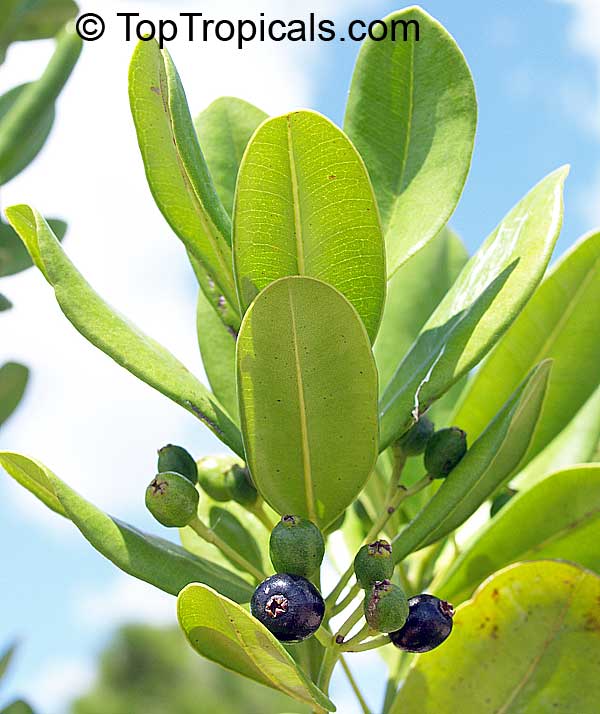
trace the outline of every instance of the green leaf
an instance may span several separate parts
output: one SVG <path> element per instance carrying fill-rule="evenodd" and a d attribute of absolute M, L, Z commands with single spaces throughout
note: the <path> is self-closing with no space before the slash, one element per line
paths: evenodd
<path fill-rule="evenodd" d="M 515 319 L 529 299 L 543 276 L 561 227 L 563 206 L 562 195 L 567 169 L 561 168 L 548 176 L 512 209 L 467 264 L 443 300 L 425 325 L 421 334 L 385 389 L 380 403 L 381 435 L 381 448 L 385 448 L 411 426 L 417 413 L 421 414 L 457 381 L 479 362 Z"/>
<path fill-rule="evenodd" d="M 265 121 L 251 139 L 240 166 L 234 209 L 234 265 L 241 306 L 244 311 L 260 291 L 276 279 L 292 275 L 304 275 L 320 279 L 338 289 L 353 305 L 362 319 L 372 341 L 377 333 L 385 299 L 385 259 L 383 242 L 376 203 L 366 169 L 359 155 L 342 131 L 326 118 L 312 111 L 299 111 Z"/>
<path fill-rule="evenodd" d="M 384 19 L 388 32 L 386 39 L 367 39 L 361 47 L 353 77 L 347 107 L 344 128 L 365 160 L 377 196 L 386 242 L 388 278 L 443 228 L 458 203 L 469 170 L 477 121 L 477 106 L 472 77 L 463 55 L 454 40 L 438 22 L 420 8 L 414 7 L 393 13 Z M 394 42 L 391 30 L 392 23 L 419 22 L 419 42 L 415 41 L 415 26 L 408 26 L 406 42 L 402 36 Z"/>
<path fill-rule="evenodd" d="M 511 563 L 542 558 L 558 558 L 575 562 L 596 572 L 600 571 L 600 554 L 597 545 L 600 540 L 600 464 L 591 464 L 568 468 L 551 475 L 532 489 L 518 494 L 483 528 L 455 562 L 441 584 L 435 590 L 438 595 L 457 603 L 470 596 L 478 584 L 495 571 Z"/>
<path fill-rule="evenodd" d="M 325 694 L 318 689 L 298 667 L 290 655 L 265 627 L 242 608 L 208 587 L 192 584 L 185 588 L 178 597 L 178 616 L 180 624 L 191 646 L 202 656 L 228 669 L 271 688 L 281 691 L 298 701 L 321 707 L 329 711 L 335 711 L 335 707 Z"/>
<path fill-rule="evenodd" d="M 520 490 L 529 488 L 542 480 L 555 471 L 566 467 L 572 464 L 600 461 L 600 388 L 599 386 L 573 419 L 553 441 L 520 471 L 511 483 L 513 487 Z"/>
<path fill-rule="evenodd" d="M 20 402 L 24 394 L 27 384 L 29 376 L 29 372 L 28 368 L 20 364 L 12 362 L 6 362 L 0 369 L 0 426 L 9 418 Z"/>
<path fill-rule="evenodd" d="M 7 297 L 2 294 L 0 294 L 0 312 L 6 311 L 12 308 L 12 303 Z"/>
<path fill-rule="evenodd" d="M 34 210 L 26 206 L 13 206 L 6 211 L 9 220 L 25 244 L 36 265 L 53 288 L 60 307 L 76 329 L 92 343 L 137 377 L 164 394 L 199 418 L 225 443 L 237 453 L 242 455 L 243 451 L 239 429 L 215 397 L 166 349 L 140 331 L 131 323 L 110 308 L 92 289 L 66 256 L 44 219 Z"/>
<path fill-rule="evenodd" d="M 354 309 L 335 288 L 313 278 L 288 276 L 264 289 L 246 313 L 238 339 L 237 358 L 238 390 L 242 426 L 247 462 L 258 490 L 268 503 L 279 513 L 293 513 L 308 518 L 324 528 L 333 522 L 354 500 L 366 482 L 377 457 L 377 374 L 366 331 Z"/>
<path fill-rule="evenodd" d="M 551 714 L 596 714 L 600 698 L 600 620 L 598 616 L 598 603 L 600 599 L 600 579 L 594 574 L 564 562 L 542 561 L 510 566 L 488 580 L 469 602 L 460 608 L 454 618 L 454 632 L 440 648 L 418 658 L 408 673 L 389 714 L 457 714 Z"/>
<path fill-rule="evenodd" d="M 169 541 L 145 533 L 102 512 L 71 489 L 42 464 L 19 454 L 0 451 L 0 465 L 18 482 L 30 491 L 52 510 L 70 519 L 94 548 L 125 572 L 170 594 L 177 595 L 183 587 L 192 582 L 203 582 L 217 588 L 226 595 L 240 602 L 248 602 L 254 589 L 234 574 L 217 565 L 192 555 L 182 548 Z"/>
<path fill-rule="evenodd" d="M 0 64 L 4 61 L 6 50 L 12 42 L 45 39 L 53 37 L 67 21 L 76 15 L 78 11 L 76 3 L 72 0 L 3 0 L 2 7 L 2 22 L 0 26 Z"/>
<path fill-rule="evenodd" d="M 11 151 L 5 149 L 1 158 L 0 169 L 0 184 L 6 183 L 23 170 L 33 161 L 47 140 L 53 125 L 55 117 L 55 111 L 54 102 L 42 108 L 40 114 L 32 124 L 31 128 L 19 143 L 13 146 Z M 0 97 L 0 142 L 2 142 L 2 136 L 4 129 L 2 125 L 5 120 L 10 121 L 10 113 L 18 104 L 19 99 L 32 90 L 33 83 L 26 83 L 13 88 Z"/>
<path fill-rule="evenodd" d="M 227 213 L 232 216 L 235 188 L 239 167 L 246 147 L 254 131 L 269 115 L 246 101 L 233 97 L 220 97 L 199 114 L 195 121 L 195 125 L 201 147 L 218 195 Z"/>
<path fill-rule="evenodd" d="M 15 642 L 6 648 L 0 655 L 0 682 L 5 674 L 14 656 L 17 646 Z"/>
<path fill-rule="evenodd" d="M 215 395 L 224 406 L 235 422 L 239 423 L 239 416 L 235 370 L 236 333 L 229 329 L 221 319 L 201 288 L 198 293 L 196 318 L 198 342 L 203 363 L 210 386 Z"/>
<path fill-rule="evenodd" d="M 33 710 L 25 701 L 21 700 L 16 700 L 10 704 L 0 712 L 0 714 L 34 714 Z"/>
<path fill-rule="evenodd" d="M 225 503 L 213 501 L 206 493 L 201 491 L 198 512 L 198 516 L 202 522 L 210 526 L 215 533 L 230 546 L 234 548 L 257 568 L 262 569 L 268 562 L 268 544 L 270 534 L 253 514 L 240 505 L 233 501 Z M 198 536 L 193 529 L 187 527 L 180 530 L 181 542 L 185 549 L 198 556 L 227 568 L 236 570 L 238 575 L 249 582 L 255 583 L 253 577 L 230 561 L 215 547 Z"/>
<path fill-rule="evenodd" d="M 231 247 L 231 222 L 217 194 L 200 147 L 179 75 L 167 51 L 160 49 L 158 43 L 154 40 L 139 42 L 132 57 L 129 74 L 129 93 L 131 109 L 149 186 L 158 207 L 169 224 L 191 254 L 209 274 L 232 311 L 237 314 L 237 299 L 233 279 Z M 239 314 L 233 327 L 239 327 Z"/>
<path fill-rule="evenodd" d="M 529 446 L 543 403 L 552 362 L 546 361 L 534 369 L 519 386 L 476 442 L 471 445 L 468 451 L 424 508 L 394 540 L 394 557 L 397 563 L 414 551 L 441 539 L 467 520 L 477 509 L 515 470 Z"/>
<path fill-rule="evenodd" d="M 600 231 L 583 237 L 555 266 L 542 283 L 529 302 L 472 379 L 454 420 L 474 438 L 481 432 L 485 424 L 532 366 L 545 358 L 553 359 L 554 364 L 546 401 L 525 462 L 535 456 L 561 432 L 600 384 L 600 344 L 597 333 L 597 309 L 600 304 Z"/>
<path fill-rule="evenodd" d="M 82 42 L 73 27 L 66 27 L 58 37 L 55 51 L 40 79 L 17 88 L 0 98 L 0 185 L 6 183 L 24 168 L 35 157 L 42 146 L 51 128 L 54 115 L 54 103 L 72 71 L 80 55 Z"/>
<path fill-rule="evenodd" d="M 373 349 L 378 369 L 380 389 L 384 388 L 390 381 L 401 360 L 408 351 L 434 310 L 455 281 L 468 259 L 468 254 L 460 238 L 450 228 L 444 228 L 430 243 L 393 276 L 388 283 L 386 302 L 382 320 Z"/>
<path fill-rule="evenodd" d="M 13 228 L 9 225 L 4 223 L 0 219 L 0 277 L 16 274 L 32 266 L 32 261 L 26 247 Z M 67 228 L 67 224 L 63 221 L 56 219 L 48 219 L 47 222 L 60 242 L 66 233 Z"/>

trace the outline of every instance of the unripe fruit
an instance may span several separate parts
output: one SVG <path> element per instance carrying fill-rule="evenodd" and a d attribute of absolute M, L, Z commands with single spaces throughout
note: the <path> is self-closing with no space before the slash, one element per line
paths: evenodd
<path fill-rule="evenodd" d="M 229 484 L 226 482 L 225 475 L 233 465 L 239 463 L 236 458 L 226 455 L 206 456 L 197 461 L 198 482 L 202 489 L 215 501 L 224 502 L 232 500 L 232 496 Z"/>
<path fill-rule="evenodd" d="M 199 499 L 199 495 L 194 485 L 182 475 L 174 472 L 160 473 L 155 477 L 146 490 L 145 501 L 147 508 L 158 521 L 164 526 L 181 528 L 187 526 L 196 515 Z"/>
<path fill-rule="evenodd" d="M 416 456 L 423 453 L 429 440 L 435 432 L 435 427 L 433 423 L 427 416 L 423 415 L 419 419 L 403 436 L 398 439 L 397 444 L 407 456 Z"/>
<path fill-rule="evenodd" d="M 251 599 L 251 613 L 281 642 L 299 642 L 311 636 L 320 627 L 325 611 L 325 603 L 320 593 L 311 582 L 300 576 L 284 573 L 271 576 L 258 585 Z"/>
<path fill-rule="evenodd" d="M 294 515 L 284 515 L 280 521 L 274 528 L 270 537 L 270 557 L 276 571 L 310 577 L 318 570 L 324 557 L 325 545 L 323 536 L 318 527 L 308 520 Z"/>
<path fill-rule="evenodd" d="M 371 628 L 380 632 L 388 633 L 400 629 L 406 622 L 409 612 L 409 608 L 406 595 L 402 589 L 388 580 L 376 581 L 370 592 L 364 600 L 364 611 L 367 622 Z"/>
<path fill-rule="evenodd" d="M 424 454 L 424 462 L 425 468 L 432 478 L 445 478 L 451 472 L 464 456 L 467 450 L 467 444 L 466 433 L 458 427 L 450 427 L 435 432 L 428 442 Z"/>
<path fill-rule="evenodd" d="M 386 540 L 379 540 L 370 544 L 362 546 L 359 550 L 354 560 L 354 569 L 358 582 L 363 589 L 369 590 L 376 581 L 381 581 L 386 580 L 392 577 L 394 569 L 394 564 L 391 545 Z"/>
<path fill-rule="evenodd" d="M 451 604 L 428 594 L 422 594 L 408 599 L 409 611 L 407 620 L 403 627 L 396 631 L 390 633 L 390 640 L 397 647 L 405 651 L 416 653 L 427 652 L 434 649 L 444 642 L 452 631 L 454 610 Z"/>
<path fill-rule="evenodd" d="M 157 469 L 159 473 L 172 472 L 178 473 L 188 479 L 192 484 L 196 484 L 198 479 L 198 471 L 196 463 L 192 456 L 182 447 L 173 444 L 169 444 L 158 450 L 158 465 Z"/>
<path fill-rule="evenodd" d="M 258 495 L 256 489 L 250 479 L 247 469 L 237 464 L 235 462 L 225 474 L 225 484 L 234 500 L 244 506 L 251 506 L 256 502 Z"/>

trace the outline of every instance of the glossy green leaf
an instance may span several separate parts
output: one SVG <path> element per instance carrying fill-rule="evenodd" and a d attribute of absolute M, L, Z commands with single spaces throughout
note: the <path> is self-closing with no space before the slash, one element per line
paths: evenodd
<path fill-rule="evenodd" d="M 0 277 L 16 274 L 32 266 L 32 261 L 26 247 L 12 227 L 0 220 Z M 63 221 L 56 219 L 49 219 L 46 221 L 60 242 L 66 233 L 67 228 L 67 224 Z"/>
<path fill-rule="evenodd" d="M 201 288 L 198 292 L 196 319 L 198 341 L 204 367 L 212 391 L 235 421 L 239 422 L 235 366 L 236 334 L 224 324 Z"/>
<path fill-rule="evenodd" d="M 596 714 L 600 698 L 600 619 L 597 611 L 600 598 L 600 578 L 567 562 L 540 561 L 511 566 L 490 578 L 475 595 L 474 599 L 461 607 L 455 615 L 453 633 L 441 647 L 415 660 L 389 714 L 457 714 L 552 714 Z"/>
<path fill-rule="evenodd" d="M 585 463 L 600 460 L 600 388 L 599 386 L 578 413 L 556 438 L 520 471 L 510 484 L 518 490 L 527 489 L 546 478 L 555 471 L 573 464 Z"/>
<path fill-rule="evenodd" d="M 55 117 L 55 108 L 53 102 L 42 108 L 40 114 L 32 124 L 31 129 L 11 151 L 5 150 L 1 156 L 0 171 L 0 184 L 6 183 L 23 170 L 33 161 L 47 140 L 53 125 Z M 19 99 L 31 92 L 33 83 L 26 83 L 13 88 L 0 97 L 0 143 L 2 142 L 3 126 L 3 121 L 10 121 L 10 114 L 18 105 Z"/>
<path fill-rule="evenodd" d="M 422 413 L 457 381 L 481 360 L 515 319 L 529 299 L 543 276 L 562 224 L 563 186 L 568 170 L 562 167 L 548 176 L 512 209 L 466 265 L 448 293 L 425 325 L 421 334 L 385 389 L 380 403 L 381 447 L 386 447 L 411 426 L 416 412 Z"/>
<path fill-rule="evenodd" d="M 488 497 L 514 472 L 529 446 L 543 403 L 550 371 L 551 363 L 547 360 L 535 368 L 518 387 L 479 438 L 470 447 L 466 454 L 423 509 L 394 540 L 394 557 L 397 563 L 411 553 L 442 538 L 467 520 Z"/>
<path fill-rule="evenodd" d="M 199 114 L 195 121 L 195 125 L 201 147 L 218 195 L 227 213 L 232 216 L 235 188 L 239 167 L 246 147 L 252 135 L 257 128 L 267 117 L 266 113 L 246 101 L 233 97 L 220 97 Z"/>
<path fill-rule="evenodd" d="M 298 701 L 321 707 L 329 711 L 335 711 L 335 706 L 308 678 L 298 667 L 290 655 L 268 630 L 241 607 L 208 587 L 191 584 L 180 593 L 177 606 L 179 622 L 191 646 L 202 656 L 230 670 L 264 685 L 283 692 Z"/>
<path fill-rule="evenodd" d="M 473 541 L 461 554 L 436 590 L 436 594 L 456 603 L 470 596 L 478 584 L 495 571 L 513 562 L 546 558 L 558 558 L 575 562 L 596 572 L 600 572 L 600 551 L 597 546 L 600 541 L 600 465 L 589 464 L 569 468 L 551 475 L 532 489 L 518 494 L 475 536 Z"/>
<path fill-rule="evenodd" d="M 600 231 L 587 235 L 562 257 L 545 279 L 521 313 L 472 379 L 455 419 L 470 435 L 477 436 L 501 404 L 532 366 L 542 359 L 551 358 L 554 363 L 546 400 L 526 461 L 535 456 L 561 432 L 600 384 L 600 345 L 597 314 L 600 303 Z"/>
<path fill-rule="evenodd" d="M 381 318 L 385 297 L 385 257 L 377 207 L 367 172 L 360 156 L 342 131 L 322 115 L 309 111 L 299 111 L 265 121 L 250 140 L 240 167 L 234 210 L 234 263 L 240 303 L 245 311 L 259 291 L 277 279 L 291 275 L 304 275 L 320 279 L 338 289 L 354 306 L 364 323 L 372 341 L 375 337 Z"/>
<path fill-rule="evenodd" d="M 6 49 L 12 42 L 52 38 L 69 19 L 76 16 L 78 9 L 76 3 L 72 0 L 2 0 L 2 23 L 0 23 L 0 64 L 4 61 Z"/>
<path fill-rule="evenodd" d="M 233 547 L 250 562 L 260 569 L 269 568 L 268 549 L 269 533 L 254 515 L 240 505 L 233 501 L 225 503 L 213 501 L 205 492 L 201 492 L 198 513 L 198 517 L 229 545 Z M 188 551 L 205 559 L 236 571 L 241 578 L 255 584 L 253 577 L 230 561 L 215 547 L 198 536 L 193 529 L 188 527 L 180 530 L 181 543 Z"/>
<path fill-rule="evenodd" d="M 4 423 L 17 407 L 22 398 L 26 388 L 29 376 L 29 372 L 28 368 L 20 364 L 12 362 L 6 362 L 0 369 L 0 426 Z"/>
<path fill-rule="evenodd" d="M 386 301 L 382 320 L 373 350 L 376 360 L 379 375 L 380 391 L 388 384 L 402 359 L 418 336 L 423 326 L 457 278 L 468 259 L 468 254 L 460 238 L 450 228 L 444 228 L 427 246 L 411 259 L 409 263 L 399 270 L 388 283 Z"/>
<path fill-rule="evenodd" d="M 177 595 L 183 587 L 192 582 L 202 582 L 218 588 L 224 594 L 240 602 L 248 602 L 252 594 L 252 587 L 233 573 L 215 564 L 195 556 L 169 541 L 145 533 L 102 512 L 71 489 L 42 464 L 19 454 L 0 451 L 0 465 L 17 481 L 53 510 L 71 520 L 93 547 L 123 571 L 168 593 Z"/>
<path fill-rule="evenodd" d="M 365 40 L 359 54 L 351 85 L 344 126 L 346 131 L 365 160 L 377 196 L 386 242 L 388 277 L 442 230 L 457 205 L 469 170 L 477 121 L 477 106 L 472 77 L 463 55 L 453 39 L 437 21 L 420 8 L 413 7 L 393 13 L 384 19 L 389 32 L 385 40 Z M 401 22 L 418 22 L 420 31 L 416 42 L 414 24 L 407 27 L 407 42 L 402 34 Z M 394 42 L 391 28 L 395 22 L 399 35 Z"/>
<path fill-rule="evenodd" d="M 277 512 L 301 515 L 324 527 L 333 522 L 354 500 L 366 482 L 377 457 L 377 376 L 367 334 L 361 321 L 349 302 L 331 286 L 309 277 L 288 277 L 277 281 L 261 292 L 246 314 L 238 339 L 237 368 L 241 419 L 247 462 L 258 490 Z"/>
<path fill-rule="evenodd" d="M 231 222 L 217 194 L 200 147 L 179 75 L 167 51 L 160 49 L 158 43 L 153 40 L 139 42 L 132 57 L 129 74 L 129 93 L 131 109 L 149 186 L 157 205 L 170 226 L 182 241 L 187 249 L 210 275 L 230 309 L 237 313 L 237 297 L 234 289 L 231 249 Z M 233 327 L 239 327 L 239 317 Z"/>
<path fill-rule="evenodd" d="M 0 185 L 6 183 L 18 173 L 35 157 L 45 141 L 51 127 L 54 114 L 54 103 L 72 71 L 80 55 L 82 42 L 73 27 L 67 27 L 61 32 L 57 39 L 56 49 L 42 76 L 36 81 L 15 89 L 0 99 Z"/>
<path fill-rule="evenodd" d="M 243 453 L 239 429 L 216 398 L 167 350 L 137 329 L 134 325 L 114 311 L 97 295 L 72 264 L 42 217 L 34 210 L 26 206 L 13 206 L 6 211 L 9 220 L 25 244 L 36 265 L 53 288 L 59 305 L 72 324 L 92 343 L 129 371 L 188 410 L 206 424 L 218 437 L 238 454 Z"/>

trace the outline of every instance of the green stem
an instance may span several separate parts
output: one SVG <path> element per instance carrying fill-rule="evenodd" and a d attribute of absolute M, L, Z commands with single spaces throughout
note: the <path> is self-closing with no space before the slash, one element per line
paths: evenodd
<path fill-rule="evenodd" d="M 337 614 L 341 612 L 347 608 L 359 594 L 361 589 L 357 582 L 355 583 L 350 590 L 346 596 L 339 603 L 332 607 L 331 612 L 332 616 Z"/>
<path fill-rule="evenodd" d="M 341 651 L 351 650 L 354 646 L 359 644 L 369 636 L 373 634 L 372 630 L 368 624 L 365 624 L 359 632 L 350 639 L 344 642 L 340 647 Z"/>
<path fill-rule="evenodd" d="M 321 666 L 318 679 L 318 686 L 326 695 L 328 692 L 331 678 L 339 657 L 339 652 L 332 648 L 326 650 Z"/>
<path fill-rule="evenodd" d="M 264 504 L 262 500 L 258 500 L 253 506 L 248 507 L 249 512 L 253 514 L 262 524 L 269 532 L 273 530 L 274 526 L 276 525 L 268 515 L 264 508 Z"/>
<path fill-rule="evenodd" d="M 352 652 L 360 652 L 369 650 L 381 647 L 390 643 L 389 635 L 381 635 L 372 639 L 362 643 L 354 645 L 351 649 L 345 650 L 343 651 Z"/>
<path fill-rule="evenodd" d="M 340 661 L 349 682 L 364 714 L 371 714 L 368 706 L 349 667 L 343 655 L 340 659 Z"/>
<path fill-rule="evenodd" d="M 247 560 L 218 536 L 215 532 L 195 517 L 188 525 L 204 540 L 218 548 L 223 554 L 242 569 L 249 573 L 259 582 L 266 579 L 267 575 Z"/>

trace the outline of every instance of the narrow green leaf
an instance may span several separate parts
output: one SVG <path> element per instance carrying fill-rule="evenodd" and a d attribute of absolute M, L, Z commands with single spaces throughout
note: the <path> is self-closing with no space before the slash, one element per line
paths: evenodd
<path fill-rule="evenodd" d="M 599 386 L 586 403 L 572 420 L 555 439 L 520 471 L 510 484 L 517 489 L 523 490 L 531 487 L 542 480 L 555 471 L 574 464 L 600 461 L 600 388 Z"/>
<path fill-rule="evenodd" d="M 377 207 L 367 172 L 361 158 L 344 133 L 325 117 L 310 111 L 298 111 L 265 121 L 251 139 L 240 166 L 234 209 L 234 265 L 241 306 L 244 311 L 260 291 L 275 280 L 290 275 L 304 275 L 320 279 L 338 289 L 353 305 L 362 319 L 372 341 L 377 333 L 385 299 L 385 257 Z"/>
<path fill-rule="evenodd" d="M 600 231 L 583 237 L 556 265 L 539 287 L 521 313 L 470 382 L 454 420 L 475 438 L 490 418 L 531 367 L 543 359 L 552 359 L 554 364 L 546 401 L 525 462 L 537 455 L 572 419 L 600 383 L 600 344 L 597 327 L 597 310 L 600 303 Z"/>
<path fill-rule="evenodd" d="M 208 587 L 191 584 L 180 593 L 177 606 L 179 622 L 191 646 L 202 656 L 228 669 L 271 688 L 281 691 L 298 701 L 321 707 L 329 711 L 335 711 L 335 707 L 325 694 L 318 689 L 298 667 L 290 655 L 268 630 L 241 607 Z"/>
<path fill-rule="evenodd" d="M 29 372 L 28 368 L 20 364 L 12 362 L 6 362 L 0 369 L 0 426 L 9 418 L 20 402 L 22 398 L 26 388 L 29 376 Z"/>
<path fill-rule="evenodd" d="M 78 11 L 76 3 L 72 0 L 2 0 L 2 22 L 0 26 L 0 64 L 4 61 L 6 50 L 12 42 L 45 39 L 53 37 L 69 19 L 75 17 Z"/>
<path fill-rule="evenodd" d="M 227 213 L 232 216 L 235 188 L 239 167 L 246 147 L 252 135 L 257 128 L 267 117 L 266 113 L 246 101 L 233 97 L 220 97 L 199 114 L 195 121 L 195 125 L 201 147 L 218 195 Z"/>
<path fill-rule="evenodd" d="M 400 362 L 416 339 L 426 322 L 457 278 L 468 259 L 468 254 L 460 238 L 450 228 L 444 228 L 432 241 L 393 276 L 388 283 L 386 301 L 382 320 L 373 350 L 378 368 L 380 391 L 389 383 Z"/>
<path fill-rule="evenodd" d="M 6 648 L 0 655 L 0 682 L 5 674 L 14 656 L 17 646 L 15 642 Z"/>
<path fill-rule="evenodd" d="M 237 358 L 238 390 L 241 420 L 248 466 L 259 492 L 278 513 L 294 513 L 308 518 L 323 527 L 328 526 L 352 503 L 366 482 L 377 457 L 377 376 L 367 334 L 360 319 L 348 301 L 331 286 L 312 278 L 288 277 L 279 280 L 264 289 L 246 313 L 238 339 Z"/>
<path fill-rule="evenodd" d="M 232 311 L 237 312 L 237 298 L 234 288 L 231 249 L 231 222 L 217 194 L 200 147 L 182 84 L 168 52 L 160 49 L 158 43 L 154 40 L 139 42 L 132 57 L 129 74 L 129 93 L 131 109 L 149 186 L 156 202 L 164 217 L 188 250 L 209 274 Z M 239 327 L 239 314 L 233 328 Z"/>
<path fill-rule="evenodd" d="M 7 297 L 2 294 L 0 294 L 0 312 L 3 312 L 8 310 L 12 308 L 12 303 Z"/>
<path fill-rule="evenodd" d="M 253 590 L 250 585 L 231 572 L 215 564 L 192 555 L 182 548 L 169 541 L 145 533 L 102 512 L 71 489 L 42 464 L 19 454 L 0 452 L 0 465 L 14 478 L 54 511 L 70 519 L 95 549 L 123 571 L 168 593 L 177 595 L 183 587 L 192 582 L 202 582 L 217 588 L 226 595 L 240 602 L 248 602 Z"/>
<path fill-rule="evenodd" d="M 379 204 L 386 243 L 388 277 L 438 233 L 447 222 L 458 202 L 469 170 L 477 121 L 477 106 L 474 85 L 467 63 L 454 40 L 437 21 L 420 8 L 412 7 L 391 14 L 384 19 L 388 32 L 386 39 L 367 39 L 361 47 L 351 85 L 344 126 L 346 131 L 365 160 Z M 419 23 L 419 38 L 416 42 L 415 24 L 407 25 L 405 42 L 401 23 Z M 395 42 L 392 32 L 394 23 L 398 34 Z"/>
<path fill-rule="evenodd" d="M 0 185 L 6 183 L 24 168 L 35 156 L 41 148 L 51 128 L 54 112 L 54 103 L 76 64 L 82 48 L 82 42 L 73 27 L 69 26 L 62 31 L 57 39 L 56 49 L 41 78 L 36 81 L 17 88 L 0 100 Z"/>
<path fill-rule="evenodd" d="M 9 220 L 25 244 L 34 262 L 54 289 L 57 300 L 64 313 L 78 331 L 92 343 L 133 374 L 191 412 L 208 426 L 218 437 L 238 454 L 243 454 L 240 431 L 217 399 L 167 350 L 114 311 L 96 294 L 69 260 L 43 218 L 34 210 L 26 206 L 13 206 L 6 211 Z"/>
<path fill-rule="evenodd" d="M 532 489 L 517 495 L 475 536 L 473 541 L 461 554 L 435 591 L 439 596 L 457 603 L 470 596 L 478 584 L 495 571 L 513 562 L 546 558 L 557 558 L 577 563 L 596 572 L 600 571 L 600 552 L 597 545 L 600 540 L 600 464 L 590 464 L 568 468 L 551 475 Z"/>
<path fill-rule="evenodd" d="M 198 292 L 196 318 L 198 342 L 203 363 L 209 383 L 215 395 L 224 406 L 235 422 L 239 423 L 239 416 L 235 370 L 236 334 L 228 328 L 220 318 L 201 288 Z"/>
<path fill-rule="evenodd" d="M 446 296 L 424 326 L 421 334 L 385 389 L 380 403 L 381 435 L 381 448 L 385 448 L 411 426 L 417 413 L 422 413 L 460 378 L 479 362 L 512 323 L 529 299 L 543 276 L 561 227 L 563 204 L 562 195 L 567 169 L 561 168 L 548 176 L 512 209 L 466 265 Z"/>
<path fill-rule="evenodd" d="M 439 489 L 423 509 L 394 540 L 394 557 L 397 563 L 414 551 L 433 543 L 451 532 L 465 521 L 514 472 L 529 446 L 543 403 L 552 362 L 546 361 L 535 368 L 518 387 L 478 440 L 471 445 L 467 453 L 444 481 Z"/>
<path fill-rule="evenodd" d="M 32 266 L 32 261 L 26 247 L 12 227 L 0 220 L 0 277 L 16 274 Z M 48 224 L 60 242 L 62 241 L 67 229 L 67 224 L 63 221 L 56 219 L 47 219 Z"/>
<path fill-rule="evenodd" d="M 551 714 L 596 714 L 600 697 L 600 622 L 598 616 L 598 603 L 600 599 L 600 578 L 567 562 L 541 561 L 510 566 L 491 577 L 475 595 L 473 600 L 460 607 L 455 616 L 454 632 L 441 647 L 415 660 L 390 710 L 390 714 L 457 714 Z"/>

